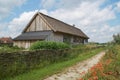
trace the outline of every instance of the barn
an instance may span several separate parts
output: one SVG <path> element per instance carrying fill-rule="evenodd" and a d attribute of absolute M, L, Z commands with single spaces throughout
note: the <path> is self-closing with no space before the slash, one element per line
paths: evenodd
<path fill-rule="evenodd" d="M 51 17 L 42 13 L 38 12 L 32 17 L 32 18 L 28 24 L 26 26 L 20 35 L 15 38 L 14 39 L 14 45 L 19 46 L 17 47 L 29 48 L 34 42 L 39 41 L 49 41 L 62 42 L 66 42 L 72 44 L 83 44 L 87 43 L 89 38 L 85 33 L 81 31 L 82 30 L 77 28 L 73 25 L 70 25 L 59 20 Z"/>

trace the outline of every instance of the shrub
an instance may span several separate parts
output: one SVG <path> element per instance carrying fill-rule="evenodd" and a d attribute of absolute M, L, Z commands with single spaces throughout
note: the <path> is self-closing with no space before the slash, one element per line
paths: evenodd
<path fill-rule="evenodd" d="M 0 47 L 0 53 L 5 52 L 14 52 L 19 51 L 24 49 L 22 48 L 20 48 L 16 46 L 11 47 L 9 46 L 4 46 Z"/>
<path fill-rule="evenodd" d="M 120 44 L 120 34 L 116 34 L 118 35 L 113 35 L 113 39 L 114 43 Z"/>
<path fill-rule="evenodd" d="M 60 42 L 52 42 L 42 41 L 39 41 L 35 42 L 32 46 L 31 44 L 30 50 L 34 50 L 45 49 L 67 49 L 71 47 L 68 45 L 68 44 Z"/>

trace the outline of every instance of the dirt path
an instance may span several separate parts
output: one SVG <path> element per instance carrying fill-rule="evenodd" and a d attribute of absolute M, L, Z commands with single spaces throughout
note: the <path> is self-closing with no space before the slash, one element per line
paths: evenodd
<path fill-rule="evenodd" d="M 80 62 L 73 66 L 67 69 L 61 73 L 55 74 L 43 80 L 79 80 L 79 79 L 83 77 L 81 76 L 84 76 L 88 71 L 91 67 L 98 63 L 101 58 L 105 55 L 105 52 L 100 52 L 100 53 L 94 56 L 93 57 L 82 62 Z"/>

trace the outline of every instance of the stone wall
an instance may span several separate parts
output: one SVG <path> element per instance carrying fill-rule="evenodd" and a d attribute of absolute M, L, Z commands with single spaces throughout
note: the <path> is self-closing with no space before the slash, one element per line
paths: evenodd
<path fill-rule="evenodd" d="M 66 50 L 41 50 L 37 51 L 24 51 L 9 53 L 0 53 L 0 80 L 6 77 L 18 75 L 18 74 L 26 72 L 32 69 L 39 68 L 46 66 L 49 64 L 54 63 L 60 61 L 62 61 L 67 60 L 68 52 L 70 51 Z"/>

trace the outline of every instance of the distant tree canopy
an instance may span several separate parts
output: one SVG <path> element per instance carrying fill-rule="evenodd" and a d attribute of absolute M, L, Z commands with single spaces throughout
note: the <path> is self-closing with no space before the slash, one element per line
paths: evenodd
<path fill-rule="evenodd" d="M 118 35 L 113 35 L 114 44 L 115 43 L 120 44 L 120 34 L 116 34 Z"/>

